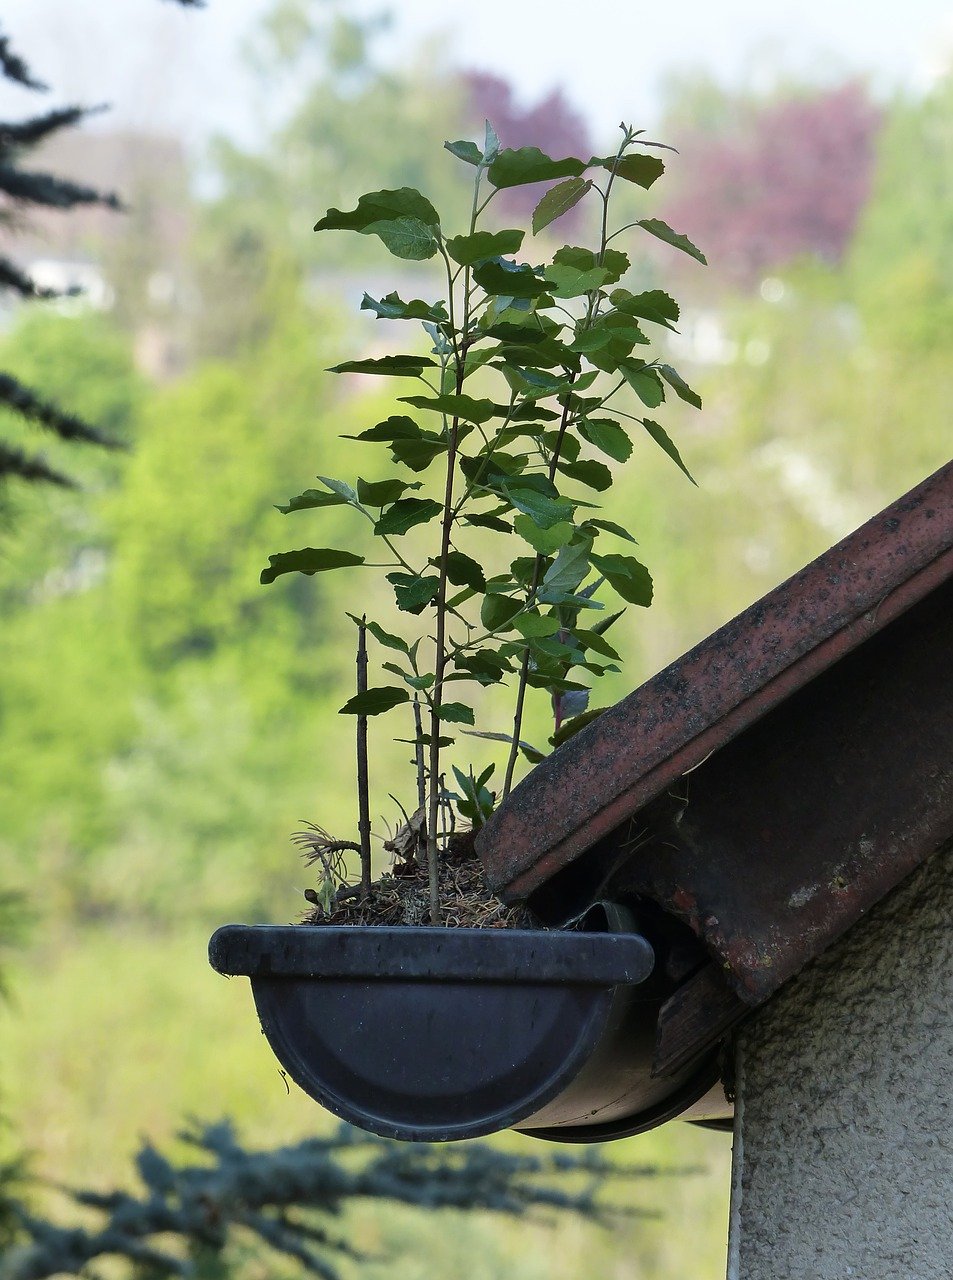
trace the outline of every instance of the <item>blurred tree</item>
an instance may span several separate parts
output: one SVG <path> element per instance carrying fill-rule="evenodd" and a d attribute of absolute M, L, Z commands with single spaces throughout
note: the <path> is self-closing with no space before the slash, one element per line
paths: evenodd
<path fill-rule="evenodd" d="M 882 114 L 860 81 L 828 89 L 785 90 L 781 96 L 767 101 L 723 94 L 708 81 L 690 88 L 688 104 L 675 102 L 671 109 L 673 137 L 684 157 L 663 215 L 704 247 L 718 274 L 746 288 L 757 283 L 767 272 L 806 254 L 832 264 L 842 261 L 869 193 Z"/>
<path fill-rule="evenodd" d="M 41 171 L 24 167 L 23 160 L 44 141 L 75 126 L 100 109 L 67 106 L 12 122 L 0 122 L 0 224 L 16 228 L 27 213 L 39 209 L 69 210 L 85 204 L 101 204 L 120 209 L 118 196 Z M 0 371 L 0 405 L 6 406 L 31 425 L 39 426 L 64 441 L 92 443 L 110 449 L 119 443 L 99 426 L 62 407 L 43 384 L 30 386 L 9 373 Z M 0 481 L 10 477 L 68 487 L 72 482 L 64 472 L 51 466 L 43 455 L 27 449 L 7 432 L 0 440 Z M 0 32 L 0 77 L 31 92 L 46 92 L 47 86 L 38 79 L 4 33 Z M 61 295 L 55 290 L 41 287 L 8 256 L 0 256 L 0 289 L 23 299 L 53 298 Z M 185 6 L 200 7 L 205 0 L 175 0 Z"/>

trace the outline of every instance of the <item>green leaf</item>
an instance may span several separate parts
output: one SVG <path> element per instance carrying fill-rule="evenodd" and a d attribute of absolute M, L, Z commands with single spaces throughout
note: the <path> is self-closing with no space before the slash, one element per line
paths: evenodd
<path fill-rule="evenodd" d="M 420 489 L 421 482 L 407 482 L 397 479 L 391 479 L 374 482 L 369 482 L 358 477 L 357 486 L 357 494 L 361 503 L 374 507 L 381 507 L 397 501 L 407 489 Z"/>
<path fill-rule="evenodd" d="M 433 397 L 423 396 L 401 397 L 402 402 L 410 404 L 414 407 L 442 413 L 448 417 L 453 417 L 480 425 L 497 415 L 505 416 L 506 409 L 487 399 L 474 399 L 466 395 L 446 393 Z"/>
<path fill-rule="evenodd" d="M 428 321 L 434 323 L 447 323 L 448 315 L 443 302 L 430 303 L 417 299 L 406 302 L 402 301 L 396 292 L 392 292 L 380 300 L 376 300 L 365 292 L 359 309 L 373 311 L 378 318 L 391 319 L 402 319 Z"/>
<path fill-rule="evenodd" d="M 661 375 L 681 399 L 699 409 L 702 407 L 702 400 L 684 380 L 672 366 L 665 364 L 660 364 L 658 368 Z"/>
<path fill-rule="evenodd" d="M 624 289 L 616 289 L 610 295 L 610 301 L 616 309 L 628 315 L 650 321 L 662 325 L 670 330 L 674 330 L 674 323 L 679 319 L 680 311 L 677 302 L 662 290 L 651 290 L 635 295 Z"/>
<path fill-rule="evenodd" d="M 425 691 L 435 684 L 435 675 L 431 673 L 417 675 L 403 670 L 395 664 L 386 662 L 382 664 L 383 669 L 399 676 L 410 687 L 417 691 Z"/>
<path fill-rule="evenodd" d="M 685 236 L 676 232 L 662 220 L 654 219 L 639 220 L 637 224 L 657 238 L 691 256 L 704 265 L 707 265 L 707 260 L 704 254 Z"/>
<path fill-rule="evenodd" d="M 373 230 L 375 224 L 405 218 L 417 219 L 432 227 L 439 227 L 439 216 L 433 205 L 415 188 L 404 187 L 393 190 L 387 189 L 365 194 L 360 197 L 354 210 L 343 212 L 332 208 L 315 224 L 314 231 L 346 229 L 366 233 Z"/>
<path fill-rule="evenodd" d="M 516 615 L 521 611 L 522 606 L 520 601 L 511 597 L 497 594 L 489 594 L 484 597 L 481 607 L 481 621 L 488 631 L 498 631 L 507 629 Z"/>
<path fill-rule="evenodd" d="M 665 400 L 664 389 L 660 378 L 654 369 L 630 362 L 623 362 L 620 366 L 620 370 L 627 381 L 645 405 L 650 408 L 656 408 Z"/>
<path fill-rule="evenodd" d="M 285 514 L 301 510 L 346 504 L 346 499 L 337 494 L 311 489 L 309 489 L 292 498 L 284 505 L 277 505 L 276 509 Z"/>
<path fill-rule="evenodd" d="M 641 419 L 642 423 L 648 433 L 663 450 L 676 464 L 697 488 L 697 483 L 685 464 L 677 447 L 663 428 L 658 423 L 648 419 Z"/>
<path fill-rule="evenodd" d="M 593 630 L 576 630 L 575 635 L 576 642 L 586 651 L 591 650 L 610 659 L 620 660 L 620 656 L 610 644 L 598 633 Z"/>
<path fill-rule="evenodd" d="M 592 182 L 579 176 L 574 176 L 549 189 L 537 205 L 532 216 L 532 226 L 534 235 L 574 207 L 592 187 Z"/>
<path fill-rule="evenodd" d="M 416 526 L 430 521 L 443 511 L 442 503 L 432 499 L 407 498 L 395 502 L 383 513 L 374 526 L 374 533 L 378 535 L 403 535 Z"/>
<path fill-rule="evenodd" d="M 410 695 L 407 689 L 391 686 L 384 686 L 369 689 L 352 697 L 344 706 L 339 709 L 339 714 L 371 716 L 383 713 L 398 705 L 410 701 Z"/>
<path fill-rule="evenodd" d="M 365 621 L 366 628 L 383 647 L 405 654 L 409 654 L 409 646 L 403 639 L 386 631 L 377 623 L 373 621 Z M 360 626 L 360 621 L 355 615 L 349 614 L 353 621 Z"/>
<path fill-rule="evenodd" d="M 564 547 L 545 573 L 539 598 L 546 602 L 560 603 L 562 597 L 575 591 L 588 574 L 590 565 L 590 546 L 588 541 Z"/>
<path fill-rule="evenodd" d="M 447 558 L 447 576 L 450 583 L 456 586 L 467 586 L 476 591 L 483 591 L 486 586 L 485 572 L 478 562 L 461 552 L 453 550 L 449 552 Z"/>
<path fill-rule="evenodd" d="M 545 528 L 538 526 L 530 515 L 520 514 L 514 519 L 514 529 L 539 554 L 545 556 L 553 555 L 562 547 L 568 544 L 574 534 L 574 525 L 569 521 L 559 521 Z"/>
<path fill-rule="evenodd" d="M 330 477 L 320 475 L 316 477 L 333 493 L 351 505 L 360 506 L 357 494 L 353 487 L 343 481 Z"/>
<path fill-rule="evenodd" d="M 486 259 L 515 253 L 520 249 L 525 233 L 519 229 L 510 229 L 497 232 L 479 231 L 469 235 L 460 235 L 449 238 L 445 243 L 450 257 L 460 265 L 468 266 Z"/>
<path fill-rule="evenodd" d="M 421 437 L 421 429 L 415 421 L 406 415 L 392 415 L 385 420 L 366 430 L 355 437 L 347 435 L 343 438 L 372 442 L 383 441 L 389 442 L 399 439 L 408 439 Z"/>
<path fill-rule="evenodd" d="M 475 721 L 473 709 L 463 703 L 449 702 L 441 705 L 438 712 L 438 717 L 441 721 L 473 725 Z"/>
<path fill-rule="evenodd" d="M 308 575 L 339 568 L 359 566 L 364 563 L 364 557 L 350 552 L 325 548 L 305 548 L 269 556 L 269 567 L 261 571 L 260 580 L 261 584 L 269 584 L 284 573 L 297 572 Z"/>
<path fill-rule="evenodd" d="M 399 610 L 416 615 L 421 613 L 426 605 L 436 599 L 439 588 L 439 578 L 434 575 L 415 575 L 397 571 L 386 574 L 386 578 L 394 587 L 396 603 Z"/>
<path fill-rule="evenodd" d="M 446 452 L 448 447 L 445 439 L 433 433 L 420 433 L 417 439 L 396 439 L 391 444 L 392 456 L 394 460 L 406 466 L 414 472 L 421 472 L 427 469 L 436 457 Z"/>
<path fill-rule="evenodd" d="M 651 604 L 653 592 L 651 576 L 646 568 L 633 557 L 615 554 L 603 555 L 591 555 L 592 563 L 622 598 L 633 604 L 647 607 Z"/>
<path fill-rule="evenodd" d="M 473 166 L 477 166 L 483 161 L 483 155 L 477 145 L 470 140 L 461 140 L 457 141 L 444 141 L 444 148 L 456 157 Z"/>
<path fill-rule="evenodd" d="M 371 358 L 349 361 L 330 368 L 328 372 L 341 373 L 352 373 L 376 375 L 419 377 L 424 368 L 435 366 L 436 362 L 428 357 L 421 357 L 405 355 L 392 355 L 378 358 Z"/>
<path fill-rule="evenodd" d="M 489 528 L 502 533 L 511 533 L 511 526 L 497 515 L 492 513 L 472 514 L 464 516 L 465 523 L 478 527 Z"/>
<path fill-rule="evenodd" d="M 580 460 L 575 462 L 559 464 L 560 471 L 575 480 L 597 491 L 602 492 L 610 488 L 612 484 L 612 476 L 610 471 L 603 463 L 593 460 Z"/>
<path fill-rule="evenodd" d="M 615 172 L 617 176 L 648 190 L 666 169 L 660 158 L 641 153 L 631 153 L 623 157 L 616 165 L 614 158 L 603 160 L 603 167 L 610 170 L 615 166 Z"/>
<path fill-rule="evenodd" d="M 514 627 L 525 638 L 540 638 L 554 635 L 559 629 L 559 621 L 554 617 L 533 612 L 528 612 L 521 615 L 514 620 Z"/>
<path fill-rule="evenodd" d="M 573 266 L 555 263 L 546 268 L 545 275 L 546 283 L 554 297 L 566 299 L 584 295 L 600 288 L 606 283 L 610 273 L 604 268 L 598 266 L 585 271 Z"/>
<path fill-rule="evenodd" d="M 573 505 L 568 499 L 541 492 L 535 487 L 530 487 L 526 482 L 531 478 L 523 475 L 518 482 L 506 483 L 501 486 L 503 493 L 517 510 L 531 517 L 540 528 L 547 529 L 572 517 Z"/>
<path fill-rule="evenodd" d="M 421 261 L 434 257 L 438 248 L 438 241 L 433 227 L 418 218 L 401 218 L 391 221 L 382 221 L 374 224 L 367 230 L 376 234 L 393 255 L 404 260 Z"/>
<path fill-rule="evenodd" d="M 593 526 L 597 528 L 614 534 L 634 544 L 637 542 L 632 535 L 622 526 L 614 522 L 599 518 L 593 518 L 586 521 L 584 527 Z"/>
<path fill-rule="evenodd" d="M 549 740 L 554 747 L 559 747 L 582 729 L 599 717 L 607 708 L 592 708 L 564 723 L 556 733 Z"/>
<path fill-rule="evenodd" d="M 512 744 L 512 737 L 504 733 L 465 730 L 464 732 L 469 736 L 508 744 Z M 530 763 L 537 764 L 545 758 L 545 754 L 523 740 L 519 740 L 518 746 L 521 752 Z"/>
<path fill-rule="evenodd" d="M 505 260 L 491 259 L 481 263 L 473 269 L 473 280 L 488 294 L 511 298 L 533 299 L 547 292 L 547 283 L 536 275 L 532 267 L 526 264 L 507 264 Z"/>
<path fill-rule="evenodd" d="M 488 168 L 488 177 L 491 184 L 498 188 L 506 188 L 554 179 L 579 176 L 589 167 L 588 163 L 573 157 L 557 160 L 551 158 L 536 147 L 525 147 L 517 149 L 506 149 L 501 151 Z"/>
<path fill-rule="evenodd" d="M 632 442 L 620 424 L 611 419 L 598 418 L 596 419 L 582 419 L 577 426 L 581 436 L 599 450 L 616 461 L 625 462 L 632 453 Z"/>

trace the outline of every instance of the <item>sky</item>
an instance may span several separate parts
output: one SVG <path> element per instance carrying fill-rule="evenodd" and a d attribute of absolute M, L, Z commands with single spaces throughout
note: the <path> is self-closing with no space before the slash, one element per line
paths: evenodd
<path fill-rule="evenodd" d="M 649 128 L 658 119 L 664 83 L 673 75 L 701 69 L 725 84 L 759 86 L 778 69 L 827 78 L 863 73 L 885 94 L 898 86 L 920 91 L 950 63 L 953 50 L 953 0 L 776 0 L 670 0 L 665 4 L 628 0 L 479 0 L 479 4 L 435 5 L 432 0 L 401 0 L 390 6 L 397 19 L 379 47 L 384 58 L 397 63 L 425 39 L 441 36 L 450 62 L 504 74 L 529 102 L 558 84 L 590 122 L 597 139 L 609 138 L 621 118 Z M 248 141 L 254 138 L 262 109 L 252 98 L 240 55 L 241 41 L 274 0 L 209 0 L 205 11 L 185 10 L 166 0 L 4 0 L 0 27 L 29 57 L 36 73 L 54 86 L 56 101 L 110 102 L 112 124 L 181 134 L 195 147 L 218 130 Z M 36 96 L 2 87 L 0 112 L 21 115 L 34 108 Z M 352 9 L 372 13 L 385 6 L 372 0 L 351 0 Z"/>

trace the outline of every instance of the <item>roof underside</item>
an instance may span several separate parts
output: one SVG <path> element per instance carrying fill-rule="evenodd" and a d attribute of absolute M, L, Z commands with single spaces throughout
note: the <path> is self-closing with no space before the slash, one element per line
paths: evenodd
<path fill-rule="evenodd" d="M 648 897 L 688 922 L 705 943 L 737 997 L 756 1004 L 829 943 L 953 833 L 953 684 L 948 671 L 953 642 L 953 462 L 719 630 L 594 722 L 534 770 L 486 825 L 477 842 L 491 884 L 509 898 L 561 899 L 567 914 L 588 895 L 609 890 Z"/>

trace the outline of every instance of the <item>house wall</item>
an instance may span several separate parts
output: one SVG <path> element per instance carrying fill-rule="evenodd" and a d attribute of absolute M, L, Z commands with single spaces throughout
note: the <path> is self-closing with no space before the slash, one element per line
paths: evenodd
<path fill-rule="evenodd" d="M 946 1280 L 953 1276 L 953 845 L 927 862 L 815 963 L 789 982 L 740 1033 L 728 1280 Z"/>

